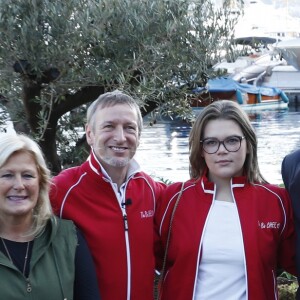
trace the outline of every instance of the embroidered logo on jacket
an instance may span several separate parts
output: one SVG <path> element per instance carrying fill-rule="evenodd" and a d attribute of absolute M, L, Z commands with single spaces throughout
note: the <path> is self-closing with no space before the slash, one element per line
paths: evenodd
<path fill-rule="evenodd" d="M 280 223 L 280 222 L 271 221 L 269 222 L 262 222 L 258 221 L 258 226 L 262 229 L 279 229 L 281 224 Z"/>
<path fill-rule="evenodd" d="M 149 210 L 147 211 L 142 211 L 140 212 L 141 216 L 141 218 L 149 218 L 154 216 L 154 211 L 153 210 Z"/>

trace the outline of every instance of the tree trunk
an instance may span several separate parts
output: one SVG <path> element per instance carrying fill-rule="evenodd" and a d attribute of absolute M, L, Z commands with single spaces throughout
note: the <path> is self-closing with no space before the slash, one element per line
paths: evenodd
<path fill-rule="evenodd" d="M 56 127 L 50 128 L 50 125 L 44 134 L 44 138 L 39 142 L 39 144 L 43 152 L 49 168 L 51 170 L 52 174 L 53 175 L 54 175 L 58 174 L 61 170 L 61 166 L 60 159 L 57 153 L 56 138 Z"/>

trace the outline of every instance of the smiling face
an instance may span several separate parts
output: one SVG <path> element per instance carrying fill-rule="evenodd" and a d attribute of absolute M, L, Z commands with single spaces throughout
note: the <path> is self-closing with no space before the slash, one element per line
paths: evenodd
<path fill-rule="evenodd" d="M 93 149 L 96 156 L 108 173 L 109 174 L 117 170 L 119 172 L 122 170 L 127 172 L 128 164 L 134 155 L 138 146 L 139 141 L 138 122 L 138 117 L 136 111 L 126 104 L 122 105 L 118 105 L 100 108 L 96 111 L 91 123 L 86 126 L 86 130 L 87 142 Z"/>
<path fill-rule="evenodd" d="M 0 215 L 3 220 L 10 217 L 17 218 L 32 218 L 32 211 L 37 203 L 39 195 L 39 176 L 35 161 L 29 153 L 25 152 L 16 152 L 10 156 L 10 157 L 0 169 Z"/>
<path fill-rule="evenodd" d="M 247 153 L 247 148 L 245 138 L 241 142 L 241 148 L 236 152 L 229 152 L 221 143 L 217 152 L 213 154 L 209 154 L 203 151 L 202 154 L 205 160 L 207 166 L 209 170 L 209 179 L 214 182 L 221 180 L 229 180 L 233 177 L 242 175 L 243 171 L 243 168 Z M 222 141 L 231 136 L 243 136 L 243 133 L 240 127 L 235 121 L 232 120 L 218 119 L 208 121 L 204 130 L 204 134 L 203 139 L 210 138 L 215 138 Z"/>

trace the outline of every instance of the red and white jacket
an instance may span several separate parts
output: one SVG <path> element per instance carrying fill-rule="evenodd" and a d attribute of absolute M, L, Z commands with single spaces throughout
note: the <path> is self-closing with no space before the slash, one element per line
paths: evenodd
<path fill-rule="evenodd" d="M 277 289 L 276 270 L 282 268 L 295 275 L 295 234 L 290 201 L 286 190 L 270 184 L 252 184 L 246 183 L 245 177 L 233 178 L 231 184 L 232 192 L 238 211 L 244 248 L 244 259 L 246 270 L 246 287 L 247 299 L 256 300 L 278 299 Z M 215 197 L 215 188 L 214 183 L 210 182 L 205 176 L 200 180 L 190 180 L 186 182 L 183 193 L 174 216 L 164 278 L 162 284 L 162 300 L 195 300 L 195 293 L 199 263 L 201 263 L 201 252 L 204 227 Z M 181 183 L 175 183 L 166 188 L 162 201 L 157 208 L 155 217 L 156 237 L 155 249 L 158 259 L 157 266 L 159 270 L 162 264 L 163 250 L 166 244 L 171 214 L 181 187 Z M 217 273 L 223 270 L 216 270 Z"/>
<path fill-rule="evenodd" d="M 157 199 L 164 185 L 156 182 L 143 172 L 136 172 L 130 175 L 125 184 L 124 199 L 131 199 L 123 208 L 118 200 L 110 180 L 102 174 L 100 165 L 92 151 L 89 159 L 80 166 L 64 170 L 57 176 L 53 178 L 53 185 L 50 195 L 52 205 L 54 210 L 61 218 L 73 220 L 83 233 L 91 251 L 96 267 L 99 286 L 102 300 L 153 300 L 153 287 L 155 267 L 153 247 L 153 218 Z"/>

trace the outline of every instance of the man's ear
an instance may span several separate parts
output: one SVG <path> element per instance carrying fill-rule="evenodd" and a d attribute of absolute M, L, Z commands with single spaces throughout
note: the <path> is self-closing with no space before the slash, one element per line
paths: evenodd
<path fill-rule="evenodd" d="M 85 130 L 87 143 L 91 146 L 92 146 L 93 142 L 93 134 L 91 126 L 88 124 L 85 125 Z"/>

